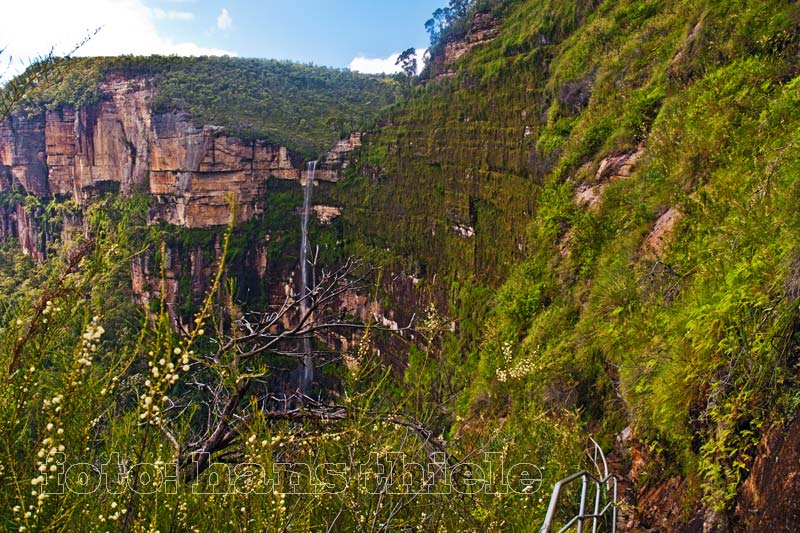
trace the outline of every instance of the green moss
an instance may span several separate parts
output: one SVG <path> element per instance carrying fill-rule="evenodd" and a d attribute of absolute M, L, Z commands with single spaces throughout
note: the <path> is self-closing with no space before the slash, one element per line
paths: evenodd
<path fill-rule="evenodd" d="M 385 113 L 380 128 L 367 136 L 356 167 L 338 189 L 345 211 L 345 238 L 351 251 L 380 250 L 438 282 L 433 290 L 470 286 L 487 307 L 468 307 L 464 300 L 449 300 L 450 311 L 465 327 L 442 342 L 436 378 L 464 384 L 458 412 L 462 416 L 504 417 L 524 427 L 529 414 L 573 409 L 587 427 L 602 428 L 602 442 L 613 442 L 614 432 L 631 423 L 641 438 L 657 445 L 669 459 L 661 474 L 683 473 L 709 505 L 727 511 L 747 469 L 764 420 L 780 416 L 798 383 L 790 361 L 797 309 L 785 295 L 796 265 L 798 174 L 798 66 L 799 6 L 783 2 L 629 1 L 617 2 L 523 2 L 512 5 L 497 39 L 460 59 L 455 78 L 430 83 Z M 573 199 L 578 185 L 596 185 L 598 163 L 603 158 L 633 151 L 641 144 L 645 154 L 631 177 L 604 184 L 601 201 L 593 210 L 577 206 Z M 644 242 L 668 207 L 682 214 L 657 258 Z M 584 102 L 568 101 L 570 84 L 584 83 L 590 93 Z M 476 236 L 461 237 L 454 228 L 471 226 Z M 410 366 L 419 368 L 425 359 L 413 351 Z M 417 372 L 413 378 L 431 383 L 433 376 Z"/>

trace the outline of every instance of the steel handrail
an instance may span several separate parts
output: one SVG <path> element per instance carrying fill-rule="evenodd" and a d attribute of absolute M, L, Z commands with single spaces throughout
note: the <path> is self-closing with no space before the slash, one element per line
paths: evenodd
<path fill-rule="evenodd" d="M 577 533 L 583 533 L 584 523 L 588 520 L 592 520 L 592 533 L 598 533 L 598 520 L 604 516 L 611 508 L 612 518 L 612 533 L 616 532 L 617 504 L 617 481 L 615 475 L 609 474 L 607 463 L 601 448 L 594 439 L 590 439 L 596 448 L 594 458 L 590 457 L 598 470 L 600 470 L 597 460 L 598 453 L 602 461 L 604 471 L 600 476 L 596 477 L 587 471 L 582 471 L 566 477 L 558 481 L 554 486 L 544 523 L 539 533 L 551 533 L 553 520 L 558 509 L 558 504 L 561 491 L 564 487 L 580 479 L 582 483 L 578 514 L 572 517 L 557 533 L 562 533 L 573 527 L 577 523 Z M 587 513 L 586 509 L 587 499 L 587 489 L 590 482 L 594 484 L 595 489 L 594 508 L 592 513 Z M 613 488 L 613 499 L 600 509 L 601 497 L 604 486 L 607 492 L 609 487 Z"/>

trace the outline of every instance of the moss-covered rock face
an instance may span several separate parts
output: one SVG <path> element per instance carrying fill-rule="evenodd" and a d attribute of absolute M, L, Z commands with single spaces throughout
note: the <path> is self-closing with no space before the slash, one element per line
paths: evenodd
<path fill-rule="evenodd" d="M 786 1 L 527 1 L 507 2 L 498 36 L 457 61 L 453 77 L 419 87 L 411 98 L 392 107 L 368 136 L 348 179 L 338 185 L 346 238 L 353 250 L 391 259 L 413 273 L 435 280 L 461 326 L 443 345 L 435 371 L 412 357 L 409 373 L 432 372 L 464 394 L 457 416 L 520 422 L 535 412 L 579 412 L 583 423 L 609 447 L 627 424 L 654 451 L 649 483 L 681 473 L 686 502 L 703 500 L 717 522 L 723 522 L 747 473 L 763 423 L 796 407 L 797 245 L 800 227 L 795 208 L 800 156 L 800 6 Z M 687 520 L 695 503 L 689 503 L 676 520 Z"/>

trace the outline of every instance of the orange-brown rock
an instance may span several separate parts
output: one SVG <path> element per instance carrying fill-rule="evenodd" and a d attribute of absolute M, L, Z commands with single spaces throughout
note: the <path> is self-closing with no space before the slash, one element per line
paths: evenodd
<path fill-rule="evenodd" d="M 431 58 L 431 78 L 436 79 L 447 78 L 455 73 L 453 67 L 456 62 L 475 47 L 493 40 L 499 35 L 499 21 L 490 13 L 477 12 L 473 17 L 469 32 L 463 37 L 445 42 L 443 53 Z"/>
<path fill-rule="evenodd" d="M 636 150 L 609 156 L 600 161 L 593 180 L 582 183 L 576 190 L 573 200 L 576 205 L 592 208 L 597 208 L 605 189 L 610 183 L 629 178 L 644 154 L 644 146 L 640 145 Z M 584 168 L 591 168 L 591 164 L 587 164 Z"/>
<path fill-rule="evenodd" d="M 496 19 L 489 13 L 476 13 L 473 19 L 470 31 L 464 39 L 457 40 L 447 43 L 445 49 L 445 67 L 449 68 L 459 59 L 475 47 L 479 45 L 493 40 L 499 33 L 499 28 Z"/>
<path fill-rule="evenodd" d="M 661 255 L 669 242 L 676 225 L 683 217 L 683 213 L 675 208 L 670 207 L 659 217 L 650 233 L 648 235 L 643 245 L 643 252 L 645 256 L 654 259 Z"/>
<path fill-rule="evenodd" d="M 45 132 L 45 122 L 37 117 L 30 118 L 23 115 L 16 115 L 10 117 L 0 124 L 0 174 L 3 178 L 0 182 L 0 190 L 7 190 L 12 184 L 16 184 L 32 194 L 43 196 L 49 195 L 48 170 L 46 161 Z"/>
<path fill-rule="evenodd" d="M 149 79 L 110 77 L 100 84 L 104 98 L 97 104 L 76 109 L 67 107 L 48 111 L 32 118 L 16 114 L 0 124 L 0 192 L 15 186 L 41 197 L 56 195 L 73 198 L 82 206 L 99 191 L 118 191 L 123 194 L 145 190 L 156 197 L 155 206 L 150 214 L 150 222 L 164 221 L 184 227 L 203 228 L 223 225 L 228 222 L 230 210 L 227 198 L 232 197 L 239 205 L 237 222 L 245 221 L 262 212 L 266 196 L 266 182 L 271 177 L 292 180 L 301 180 L 300 161 L 285 148 L 258 141 L 245 141 L 227 134 L 219 126 L 194 124 L 186 113 L 179 111 L 153 113 L 151 105 L 155 93 Z M 353 149 L 360 146 L 360 133 L 339 142 L 321 164 L 315 179 L 335 181 Z"/>
<path fill-rule="evenodd" d="M 319 205 L 314 205 L 312 208 L 313 212 L 320 224 L 329 225 L 333 220 L 341 215 L 341 209 L 335 206 Z"/>
<path fill-rule="evenodd" d="M 765 433 L 758 446 L 749 476 L 743 484 L 736 510 L 736 517 L 739 522 L 734 529 L 738 531 L 800 531 L 800 450 L 800 417 L 795 413 L 794 419 L 784 425 L 776 424 Z"/>

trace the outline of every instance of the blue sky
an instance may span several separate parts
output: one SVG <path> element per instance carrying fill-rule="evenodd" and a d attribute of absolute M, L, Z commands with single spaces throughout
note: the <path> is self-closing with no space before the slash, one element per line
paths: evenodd
<path fill-rule="evenodd" d="M 103 28 L 80 50 L 79 55 L 162 54 L 197 55 L 206 54 L 285 59 L 364 71 L 393 71 L 396 54 L 409 47 L 424 49 L 429 41 L 423 25 L 435 9 L 445 4 L 446 0 L 66 0 L 12 0 L 0 18 L 0 48 L 6 49 L 1 58 L 6 62 L 13 55 L 15 64 L 47 52 L 53 46 L 58 54 L 65 54 L 88 33 L 99 27 Z"/>
<path fill-rule="evenodd" d="M 447 0 L 259 0 L 200 1 L 178 4 L 165 0 L 151 0 L 147 4 L 165 9 L 179 9 L 194 13 L 194 21 L 165 20 L 159 24 L 167 34 L 173 35 L 180 40 L 195 40 L 201 45 L 234 50 L 241 56 L 264 57 L 295 60 L 339 67 L 347 66 L 355 56 L 386 57 L 411 46 L 425 48 L 428 39 L 423 26 L 430 14 Z M 232 27 L 227 31 L 219 31 L 215 24 L 222 9 L 226 9 L 232 21 Z"/>

